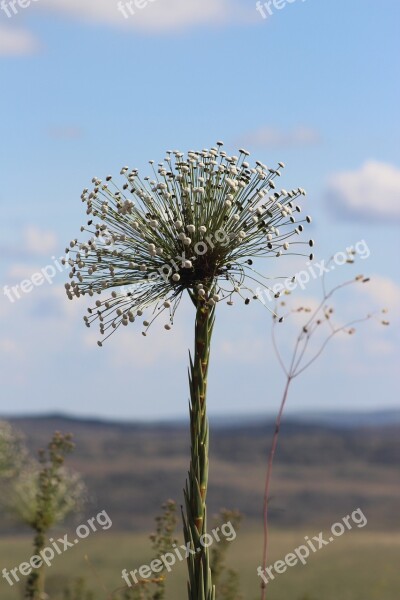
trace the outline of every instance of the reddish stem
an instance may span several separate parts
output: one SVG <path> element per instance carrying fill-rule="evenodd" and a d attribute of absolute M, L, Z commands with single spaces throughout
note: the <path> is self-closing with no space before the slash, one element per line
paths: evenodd
<path fill-rule="evenodd" d="M 263 513 L 264 519 L 264 534 L 263 557 L 262 568 L 265 573 L 266 565 L 267 567 L 269 534 L 268 527 L 268 503 L 270 484 L 272 472 L 273 462 L 276 450 L 283 412 L 285 406 L 292 377 L 291 375 L 288 375 L 278 415 L 275 424 L 275 428 L 271 448 L 269 453 L 264 495 Z M 266 600 L 266 585 L 263 581 L 261 584 L 261 600 Z"/>

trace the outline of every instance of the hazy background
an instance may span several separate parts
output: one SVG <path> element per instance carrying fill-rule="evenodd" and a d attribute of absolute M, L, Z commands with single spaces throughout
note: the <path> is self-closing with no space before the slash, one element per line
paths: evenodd
<path fill-rule="evenodd" d="M 252 1 L 214 0 L 155 0 L 126 20 L 113 0 L 36 0 L 10 18 L 0 9 L 1 118 L 0 123 L 1 218 L 0 223 L 0 284 L 14 286 L 61 256 L 68 241 L 78 235 L 85 216 L 79 195 L 95 175 L 117 174 L 124 163 L 145 171 L 147 159 L 162 160 L 167 149 L 202 149 L 223 138 L 229 153 L 244 145 L 253 153 L 251 157 L 272 165 L 283 160 L 287 166 L 281 185 L 306 187 L 305 211 L 313 215 L 312 237 L 316 240 L 316 259 L 321 259 L 365 239 L 371 254 L 356 268 L 373 277 L 370 287 L 341 297 L 343 318 L 386 306 L 391 309 L 389 330 L 370 322 L 355 339 L 335 342 L 320 362 L 299 381 L 288 410 L 378 409 L 398 407 L 398 340 L 400 292 L 398 227 L 400 219 L 399 35 L 400 4 L 395 0 L 293 1 L 264 20 Z M 1 414 L 61 411 L 81 415 L 136 419 L 187 417 L 186 359 L 192 342 L 193 308 L 186 304 L 179 313 L 174 330 L 168 334 L 156 323 L 147 339 L 130 329 L 114 336 L 102 351 L 96 345 L 97 334 L 83 326 L 84 302 L 66 300 L 63 289 L 67 274 L 59 272 L 52 285 L 44 284 L 13 303 L 0 291 L 0 342 Z M 283 380 L 270 346 L 268 312 L 254 303 L 251 307 L 219 308 L 214 341 L 209 403 L 211 415 L 265 414 L 276 409 Z M 274 264 L 272 275 L 290 275 L 305 264 L 287 259 Z M 319 283 L 296 293 L 300 303 L 318 296 Z M 284 348 L 293 330 L 289 322 L 279 331 Z"/>
<path fill-rule="evenodd" d="M 146 172 L 148 159 L 163 160 L 166 150 L 210 148 L 221 138 L 232 155 L 243 145 L 252 157 L 274 167 L 279 160 L 286 162 L 282 187 L 305 187 L 304 211 L 314 216 L 309 235 L 315 239 L 317 262 L 362 241 L 364 259 L 333 271 L 331 284 L 360 273 L 371 276 L 370 284 L 349 290 L 336 298 L 339 323 L 387 307 L 391 328 L 369 320 L 354 337 L 338 337 L 318 362 L 298 380 L 290 397 L 276 461 L 270 501 L 271 563 L 359 507 L 369 520 L 367 528 L 353 531 L 311 558 L 309 565 L 292 569 L 271 588 L 269 600 L 398 600 L 400 415 L 398 366 L 400 314 L 399 245 L 400 202 L 399 41 L 400 4 L 398 0 L 293 0 L 263 20 L 253 0 L 154 0 L 125 20 L 115 0 L 34 0 L 15 14 L 6 0 L 0 8 L 0 415 L 25 435 L 31 452 L 46 444 L 54 430 L 73 431 L 77 447 L 68 464 L 82 474 L 89 492 L 84 514 L 53 532 L 60 535 L 104 509 L 112 516 L 113 529 L 91 537 L 57 561 L 47 574 L 50 598 L 59 600 L 66 583 L 83 575 L 98 599 L 121 584 L 120 570 L 136 568 L 152 559 L 147 537 L 161 503 L 171 496 L 180 504 L 188 460 L 187 389 L 187 351 L 193 343 L 193 307 L 184 302 L 170 333 L 157 323 L 145 339 L 137 326 L 117 333 L 101 350 L 96 345 L 97 331 L 84 328 L 85 301 L 67 301 L 64 291 L 65 272 L 11 303 L 4 292 L 55 262 L 87 218 L 79 196 L 94 176 L 117 175 L 124 164 Z M 212 424 L 209 518 L 224 505 L 240 510 L 246 520 L 230 552 L 230 566 L 240 571 L 245 600 L 259 598 L 262 510 L 266 458 L 274 426 L 266 417 L 277 412 L 284 380 L 270 343 L 270 316 L 261 304 L 218 306 L 209 382 L 209 409 Z M 29 530 L 1 516 L 0 567 L 13 568 L 32 553 Z M 272 276 L 290 276 L 305 266 L 304 260 L 269 261 Z M 183 598 L 185 586 L 183 564 L 168 579 L 168 598 Z M 282 353 L 290 351 L 298 322 L 287 321 L 278 328 Z M 298 304 L 314 304 L 320 293 L 320 280 L 293 295 Z M 21 591 L 0 579 L 1 600 L 18 600 Z M 59 417 L 60 411 L 86 420 Z"/>

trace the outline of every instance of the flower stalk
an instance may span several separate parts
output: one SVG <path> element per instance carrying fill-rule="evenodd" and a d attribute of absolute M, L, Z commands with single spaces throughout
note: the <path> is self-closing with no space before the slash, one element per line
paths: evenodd
<path fill-rule="evenodd" d="M 208 551 L 201 542 L 207 528 L 206 507 L 209 432 L 206 411 L 207 376 L 216 305 L 223 302 L 233 307 L 235 297 L 246 305 L 259 298 L 257 285 L 270 289 L 271 271 L 265 264 L 265 260 L 286 255 L 304 256 L 312 261 L 314 240 L 303 241 L 301 235 L 305 225 L 311 223 L 311 217 L 302 218 L 298 199 L 307 193 L 301 188 L 277 190 L 277 182 L 285 165 L 281 161 L 272 169 L 258 160 L 253 167 L 248 161 L 249 151 L 240 148 L 238 156 L 226 154 L 220 141 L 213 148 L 187 152 L 167 151 L 163 161 L 156 165 L 150 160 L 153 175 L 142 178 L 136 168 L 121 167 L 122 185 L 108 175 L 104 181 L 95 176 L 92 180 L 93 190 L 84 189 L 81 198 L 86 207 L 87 223 L 80 228 L 87 241 L 71 240 L 64 261 L 72 267 L 65 288 L 69 299 L 85 296 L 96 298 L 84 319 L 87 328 L 98 322 L 101 338 L 97 343 L 100 347 L 121 327 L 125 327 L 138 320 L 142 321 L 144 337 L 157 317 L 165 318 L 164 329 L 170 332 L 183 295 L 187 292 L 196 308 L 194 355 L 189 357 L 191 458 L 185 494 L 184 536 L 192 551 L 188 558 L 189 580 L 189 600 L 213 600 L 215 596 Z"/>
<path fill-rule="evenodd" d="M 202 544 L 202 537 L 207 531 L 206 499 L 208 480 L 209 456 L 209 429 L 206 408 L 207 379 L 210 354 L 210 348 L 215 316 L 215 307 L 200 301 L 197 306 L 195 328 L 195 334 L 194 357 L 190 356 L 189 382 L 190 386 L 190 422 L 191 444 L 191 458 L 187 482 L 184 490 L 186 513 L 183 517 L 185 542 L 190 544 L 192 552 L 187 559 L 189 576 L 188 587 L 188 600 L 202 599 L 207 600 L 215 600 L 215 588 L 212 583 L 209 552 L 208 548 Z"/>

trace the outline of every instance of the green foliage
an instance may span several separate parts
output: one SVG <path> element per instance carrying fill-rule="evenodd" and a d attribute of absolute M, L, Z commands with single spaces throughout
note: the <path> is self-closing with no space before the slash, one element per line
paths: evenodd
<path fill-rule="evenodd" d="M 72 443 L 70 434 L 63 435 L 57 431 L 48 446 L 47 450 L 39 450 L 39 457 L 40 469 L 35 479 L 37 487 L 36 497 L 34 502 L 32 514 L 32 519 L 29 524 L 36 530 L 45 532 L 66 516 L 71 509 L 70 500 L 65 497 L 66 480 L 66 473 L 63 467 L 65 456 L 71 452 L 74 447 Z"/>
<path fill-rule="evenodd" d="M 171 551 L 173 544 L 177 544 L 178 540 L 174 536 L 177 524 L 176 503 L 172 500 L 168 500 L 162 506 L 162 513 L 155 518 L 156 524 L 156 530 L 149 537 L 152 544 L 152 548 L 155 553 L 154 559 L 158 559 L 164 554 Z M 142 580 L 132 588 L 124 590 L 121 600 L 162 600 L 165 596 L 165 569 L 154 578 L 149 580 Z"/>
<path fill-rule="evenodd" d="M 218 600 L 242 600 L 243 598 L 239 591 L 240 585 L 239 576 L 237 572 L 231 569 L 226 566 L 226 556 L 230 543 L 226 537 L 221 536 L 219 542 L 213 545 L 211 552 L 211 568 L 213 583 L 218 589 Z M 220 527 L 225 523 L 231 522 L 234 530 L 237 531 L 241 522 L 242 516 L 239 512 L 226 509 L 222 509 L 219 514 L 215 517 L 213 524 L 213 529 Z"/>
<path fill-rule="evenodd" d="M 47 449 L 39 451 L 39 460 L 35 460 L 30 456 L 21 436 L 13 430 L 8 423 L 0 422 L 0 506 L 17 521 L 25 524 L 36 530 L 38 526 L 39 515 L 43 522 L 42 526 L 47 529 L 61 522 L 70 514 L 79 510 L 83 503 L 85 495 L 85 487 L 79 475 L 66 470 L 63 465 L 65 455 L 72 450 L 71 435 L 62 436 L 59 432 L 55 433 Z"/>
<path fill-rule="evenodd" d="M 28 460 L 28 452 L 24 446 L 22 436 L 13 430 L 9 423 L 0 421 L 0 482 L 2 483 L 2 487 L 17 477 Z"/>
<path fill-rule="evenodd" d="M 161 506 L 163 510 L 162 514 L 156 517 L 156 532 L 150 535 L 150 539 L 152 543 L 152 547 L 156 554 L 156 558 L 160 558 L 161 555 L 171 551 L 172 545 L 178 543 L 178 540 L 174 536 L 177 524 L 176 508 L 176 504 L 173 500 L 169 500 Z M 160 574 L 156 583 L 156 589 L 152 596 L 152 600 L 161 600 L 165 595 L 165 571 L 162 571 Z"/>
<path fill-rule="evenodd" d="M 63 600 L 94 600 L 94 594 L 86 588 L 86 584 L 84 578 L 78 578 L 73 582 L 64 590 L 63 595 Z"/>
<path fill-rule="evenodd" d="M 0 476 L 1 490 L 0 501 L 4 509 L 16 519 L 30 526 L 34 532 L 34 555 L 40 554 L 46 543 L 46 535 L 49 529 L 60 522 L 70 513 L 77 510 L 83 499 L 84 487 L 79 477 L 68 472 L 64 467 L 65 456 L 73 450 L 72 436 L 68 434 L 64 435 L 58 432 L 54 434 L 46 450 L 40 450 L 38 462 L 31 458 L 20 436 L 6 423 L 0 423 Z M 32 571 L 26 581 L 25 598 L 31 600 L 39 600 L 44 594 L 44 567 Z"/>
<path fill-rule="evenodd" d="M 16 433 L 8 423 L 1 422 L 0 427 L 0 502 L 4 510 L 15 519 L 31 527 L 34 532 L 34 555 L 39 554 L 46 544 L 46 535 L 49 529 L 60 522 L 69 514 L 79 508 L 83 500 L 85 488 L 79 476 L 68 472 L 64 467 L 65 456 L 72 451 L 73 447 L 71 434 L 63 435 L 58 432 L 54 434 L 46 450 L 40 450 L 38 460 L 34 460 L 29 454 L 20 435 Z M 31 600 L 39 600 L 44 592 L 44 572 L 43 568 L 33 570 L 26 581 L 25 598 Z"/>
<path fill-rule="evenodd" d="M 32 485 L 31 492 L 36 489 L 36 493 L 32 498 L 31 511 L 27 513 L 28 523 L 35 532 L 34 541 L 34 554 L 39 555 L 46 545 L 46 535 L 48 530 L 68 514 L 75 506 L 71 504 L 69 499 L 64 496 L 66 473 L 63 467 L 66 455 L 73 450 L 72 436 L 68 434 L 64 435 L 59 432 L 55 432 L 46 450 L 42 449 L 39 452 L 39 471 L 31 478 Z M 25 598 L 29 600 L 40 600 L 44 593 L 44 571 L 43 567 L 32 572 L 27 579 L 25 591 Z"/>

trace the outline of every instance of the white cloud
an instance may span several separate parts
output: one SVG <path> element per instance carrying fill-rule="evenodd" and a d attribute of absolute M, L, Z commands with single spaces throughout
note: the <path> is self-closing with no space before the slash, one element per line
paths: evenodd
<path fill-rule="evenodd" d="M 26 227 L 24 234 L 24 243 L 26 251 L 30 254 L 41 256 L 52 254 L 57 248 L 57 238 L 54 232 L 42 230 L 33 225 Z"/>
<path fill-rule="evenodd" d="M 142 30 L 150 33 L 182 29 L 203 24 L 221 25 L 231 22 L 239 22 L 245 20 L 255 20 L 254 11 L 242 8 L 238 1 L 228 0 L 146 0 L 133 0 L 131 4 L 133 13 L 132 15 L 125 0 L 118 4 L 124 8 L 125 14 L 119 9 L 117 0 L 68 0 L 41 0 L 40 6 L 49 10 L 63 12 L 72 17 L 95 23 L 105 23 L 125 28 Z M 142 5 L 143 9 L 136 7 Z"/>
<path fill-rule="evenodd" d="M 0 320 L 4 318 L 9 316 L 12 306 L 12 304 L 9 299 L 7 299 L 4 293 L 3 289 L 0 295 Z"/>
<path fill-rule="evenodd" d="M 0 355 L 13 356 L 20 356 L 20 350 L 17 343 L 13 339 L 5 337 L 6 338 L 0 338 Z"/>
<path fill-rule="evenodd" d="M 47 132 L 50 138 L 57 140 L 72 140 L 81 138 L 83 134 L 82 128 L 75 126 L 57 126 L 55 127 L 50 127 Z"/>
<path fill-rule="evenodd" d="M 138 31 L 150 34 L 174 32 L 204 25 L 219 27 L 236 23 L 255 23 L 259 21 L 254 10 L 243 5 L 240 0 L 134 0 L 130 3 L 126 0 L 61 0 L 40 0 L 35 7 L 29 8 L 63 15 L 75 20 L 93 24 L 102 24 L 123 29 L 127 31 Z M 32 33 L 21 29 L 0 25 L 0 56 L 21 56 L 34 54 L 40 47 L 39 42 Z M 133 15 L 126 4 L 132 4 Z M 123 11 L 117 7 L 122 5 Z"/>
<path fill-rule="evenodd" d="M 12 28 L 0 24 L 0 56 L 20 56 L 33 54 L 39 49 L 39 44 L 33 35 L 25 30 Z"/>
<path fill-rule="evenodd" d="M 238 142 L 242 145 L 247 145 L 255 147 L 282 147 L 305 146 L 317 144 L 321 142 L 321 137 L 318 131 L 310 127 L 304 126 L 299 126 L 287 131 L 272 127 L 265 126 L 255 131 L 243 135 Z"/>
<path fill-rule="evenodd" d="M 13 236 L 16 241 L 12 244 L 6 245 L 1 249 L 3 253 L 11 258 L 17 258 L 24 261 L 30 261 L 34 258 L 43 257 L 46 262 L 40 266 L 44 267 L 53 261 L 52 256 L 57 250 L 58 246 L 58 241 L 57 236 L 54 231 L 42 229 L 32 224 L 25 227 L 22 231 L 17 233 Z M 18 278 L 18 272 L 21 271 L 21 264 L 12 264 L 8 274 Z M 35 271 L 32 265 L 25 264 L 23 269 L 30 268 L 31 274 Z"/>
<path fill-rule="evenodd" d="M 400 287 L 396 282 L 389 278 L 378 275 L 372 275 L 369 282 L 362 287 L 362 291 L 372 305 L 372 310 L 387 309 L 394 316 L 398 317 L 400 309 Z"/>
<path fill-rule="evenodd" d="M 28 263 L 18 262 L 20 263 L 15 263 L 11 264 L 7 271 L 7 275 L 8 279 L 14 282 L 21 281 L 27 279 L 31 279 L 33 273 L 40 272 L 40 267 L 36 265 L 34 266 Z"/>
<path fill-rule="evenodd" d="M 358 170 L 339 173 L 332 176 L 329 181 L 326 195 L 328 201 L 333 208 L 347 216 L 351 216 L 369 220 L 375 219 L 383 221 L 400 220 L 400 169 L 392 165 L 371 160 L 367 162 Z"/>

